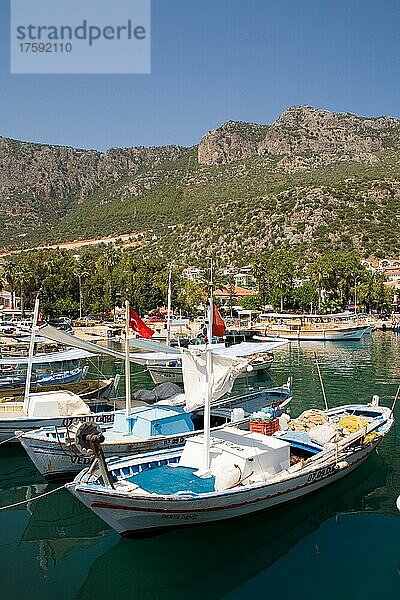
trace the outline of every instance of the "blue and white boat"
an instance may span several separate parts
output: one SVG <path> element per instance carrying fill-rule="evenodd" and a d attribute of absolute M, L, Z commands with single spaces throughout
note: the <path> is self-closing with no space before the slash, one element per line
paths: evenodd
<path fill-rule="evenodd" d="M 347 405 L 324 411 L 328 429 L 335 433 L 331 441 L 317 441 L 309 432 L 281 431 L 270 436 L 249 432 L 233 427 L 225 427 L 211 435 L 209 473 L 203 470 L 203 435 L 190 438 L 183 448 L 167 449 L 157 453 L 149 453 L 124 459 L 110 459 L 107 463 L 107 478 L 101 465 L 96 469 L 85 469 L 66 488 L 122 536 L 142 535 L 172 527 L 203 524 L 240 517 L 298 499 L 340 479 L 350 473 L 374 451 L 393 425 L 392 411 L 386 407 L 367 405 Z M 339 426 L 342 419 L 355 416 L 361 418 L 366 425 L 352 433 Z"/>
<path fill-rule="evenodd" d="M 116 411 L 113 423 L 98 424 L 105 438 L 102 448 L 106 457 L 118 456 L 122 457 L 180 447 L 190 438 L 201 433 L 203 426 L 203 416 L 201 410 L 186 412 L 178 397 L 174 397 L 172 406 L 163 401 L 155 405 L 132 408 L 128 416 L 125 411 Z M 27 432 L 18 439 L 38 470 L 48 481 L 72 479 L 84 466 L 91 463 L 92 458 L 81 456 L 71 447 L 71 436 L 67 427 L 44 427 L 37 430 Z M 218 431 L 227 424 L 234 422 L 239 427 L 248 427 L 249 415 L 265 407 L 273 407 L 278 415 L 287 410 L 292 397 L 290 383 L 281 387 L 264 389 L 242 395 L 218 400 L 214 402 L 211 409 L 212 431 Z"/>
<path fill-rule="evenodd" d="M 70 349 L 46 354 L 37 354 L 33 356 L 31 361 L 32 369 L 30 376 L 30 388 L 42 388 L 57 385 L 61 386 L 77 382 L 82 381 L 86 378 L 88 371 L 88 366 L 79 366 L 80 360 L 90 358 L 94 355 L 82 349 Z M 0 394 L 9 391 L 14 392 L 25 387 L 28 367 L 28 357 L 6 357 L 0 359 Z"/>

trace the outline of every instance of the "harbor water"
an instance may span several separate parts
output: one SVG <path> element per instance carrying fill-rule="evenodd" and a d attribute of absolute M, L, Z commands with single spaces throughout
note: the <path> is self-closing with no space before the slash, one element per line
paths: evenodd
<path fill-rule="evenodd" d="M 35 502 L 34 497 L 56 487 L 45 483 L 21 448 L 0 448 L 0 507 L 29 499 L 27 504 L 0 512 L 0 600 L 12 600 L 29 597 L 42 600 L 84 600 L 135 599 L 154 600 L 271 598 L 275 594 L 279 599 L 314 600 L 400 598 L 400 514 L 396 508 L 396 499 L 400 492 L 400 426 L 397 422 L 379 448 L 362 466 L 339 482 L 312 495 L 273 510 L 226 523 L 170 531 L 147 539 L 122 539 L 64 489 Z M 263 378 L 249 379 L 247 383 L 253 387 L 279 385 L 292 376 L 295 399 L 291 408 L 293 417 L 309 407 L 324 408 L 314 354 L 317 353 L 329 406 L 370 401 L 373 394 L 379 394 L 382 404 L 390 407 L 400 381 L 400 334 L 376 332 L 359 342 L 295 343 L 277 351 L 270 373 Z M 151 382 L 141 366 L 134 372 L 134 388 L 151 387 Z M 109 374 L 116 372 L 118 365 L 111 360 L 105 367 Z M 400 420 L 400 402 L 394 415 Z"/>

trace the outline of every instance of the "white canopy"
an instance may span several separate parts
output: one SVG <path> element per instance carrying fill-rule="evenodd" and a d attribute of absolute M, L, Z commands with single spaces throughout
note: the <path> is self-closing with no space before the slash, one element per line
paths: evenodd
<path fill-rule="evenodd" d="M 33 364 L 41 364 L 58 363 L 68 361 L 73 361 L 82 359 L 92 357 L 92 353 L 83 350 L 75 349 L 60 351 L 46 354 L 44 353 L 35 355 L 33 358 Z M 15 365 L 26 365 L 28 362 L 28 357 L 8 357 L 0 359 L 0 366 Z"/>
<path fill-rule="evenodd" d="M 191 350 L 183 350 L 182 355 L 182 368 L 184 385 L 186 401 L 186 410 L 191 411 L 204 405 L 208 391 L 208 385 L 206 373 L 207 367 L 207 352 Z M 227 356 L 221 356 L 211 352 L 211 402 L 217 400 L 227 393 L 230 392 L 237 377 L 248 367 L 249 363 L 246 359 L 242 358 Z"/>
<path fill-rule="evenodd" d="M 305 319 L 342 319 L 349 318 L 353 314 L 349 312 L 344 312 L 342 313 L 319 314 L 309 313 L 263 313 L 262 316 L 263 318 L 274 319 Z"/>
<path fill-rule="evenodd" d="M 282 339 L 278 341 L 266 342 L 253 343 L 255 342 L 244 342 L 227 347 L 214 349 L 212 347 L 212 353 L 222 356 L 228 356 L 245 357 L 254 354 L 259 354 L 269 352 L 277 348 L 288 344 L 290 340 Z"/>
<path fill-rule="evenodd" d="M 181 360 L 181 352 L 170 353 L 162 352 L 151 352 L 149 353 L 130 353 L 130 360 L 138 364 L 145 365 L 158 365 L 173 360 Z"/>

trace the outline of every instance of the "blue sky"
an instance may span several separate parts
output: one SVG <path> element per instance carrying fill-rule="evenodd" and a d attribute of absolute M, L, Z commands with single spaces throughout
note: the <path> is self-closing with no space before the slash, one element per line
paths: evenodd
<path fill-rule="evenodd" d="M 400 3 L 396 0 L 206 0 L 152 0 L 152 73 L 148 75 L 11 75 L 9 65 L 9 17 L 8 0 L 0 0 L 0 90 L 0 136 L 86 148 L 105 149 L 114 146 L 160 145 L 171 144 L 191 145 L 197 143 L 204 133 L 229 119 L 269 123 L 289 106 L 303 104 L 338 111 L 349 111 L 368 116 L 387 114 L 400 117 Z"/>

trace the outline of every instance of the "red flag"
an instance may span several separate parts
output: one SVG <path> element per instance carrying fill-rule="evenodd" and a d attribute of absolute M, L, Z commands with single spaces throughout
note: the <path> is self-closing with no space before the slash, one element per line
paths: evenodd
<path fill-rule="evenodd" d="M 213 314 L 212 333 L 214 336 L 221 337 L 225 334 L 225 324 L 216 306 L 214 304 L 213 307 Z"/>
<path fill-rule="evenodd" d="M 133 331 L 137 333 L 142 337 L 147 339 L 151 338 L 154 333 L 154 331 L 146 325 L 136 312 L 129 308 L 129 325 Z"/>

